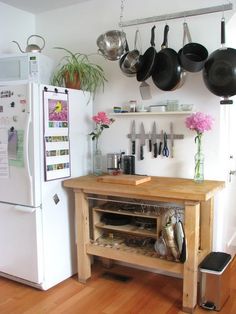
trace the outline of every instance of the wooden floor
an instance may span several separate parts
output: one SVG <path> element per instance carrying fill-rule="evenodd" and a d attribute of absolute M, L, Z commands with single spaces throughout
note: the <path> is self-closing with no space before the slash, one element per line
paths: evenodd
<path fill-rule="evenodd" d="M 138 314 L 177 314 L 184 313 L 181 311 L 182 297 L 182 280 L 126 267 L 120 266 L 115 266 L 109 270 L 102 267 L 101 263 L 97 263 L 93 266 L 92 277 L 85 285 L 78 282 L 75 276 L 46 291 L 41 291 L 4 278 L 0 276 L 0 314 L 8 314 L 12 313 L 17 314 L 25 313 L 30 314 L 52 313 L 81 314 L 123 314 L 127 313 Z M 231 265 L 232 271 L 231 279 L 231 296 L 223 308 L 220 312 L 222 314 L 236 314 L 236 261 L 235 259 Z M 117 278 L 106 278 L 104 275 L 105 271 L 129 276 L 128 281 L 117 280 Z M 197 307 L 195 311 L 196 314 L 207 314 L 210 312 Z M 220 313 L 212 311 L 210 313 Z"/>

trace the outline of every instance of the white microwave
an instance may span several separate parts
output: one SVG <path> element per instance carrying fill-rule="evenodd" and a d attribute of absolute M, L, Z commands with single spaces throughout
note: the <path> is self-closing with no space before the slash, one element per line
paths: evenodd
<path fill-rule="evenodd" d="M 46 56 L 39 53 L 21 53 L 23 54 L 18 54 L 0 55 L 0 84 L 3 84 L 11 82 L 27 81 L 32 82 L 44 84 L 50 84 L 50 80 L 52 75 L 54 64 L 53 60 Z"/>

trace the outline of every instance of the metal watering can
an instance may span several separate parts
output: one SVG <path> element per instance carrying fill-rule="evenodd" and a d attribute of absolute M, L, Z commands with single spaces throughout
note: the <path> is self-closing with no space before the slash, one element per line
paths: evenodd
<path fill-rule="evenodd" d="M 38 35 L 30 35 L 32 36 L 28 37 L 27 42 L 27 46 L 24 52 L 23 50 L 22 50 L 18 42 L 16 41 L 12 41 L 12 42 L 16 43 L 22 53 L 27 53 L 31 52 L 35 53 L 37 52 L 41 52 L 45 45 L 45 41 L 44 38 Z M 38 45 L 34 44 L 29 44 L 29 40 L 33 37 L 37 37 L 41 39 L 42 39 L 43 43 L 43 46 L 40 48 Z"/>

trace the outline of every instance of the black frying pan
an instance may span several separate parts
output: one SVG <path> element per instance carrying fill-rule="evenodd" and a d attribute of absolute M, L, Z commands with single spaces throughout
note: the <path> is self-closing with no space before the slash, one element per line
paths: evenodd
<path fill-rule="evenodd" d="M 151 30 L 151 39 L 150 44 L 151 42 L 151 47 L 149 47 L 141 57 L 141 67 L 137 73 L 136 78 L 137 76 L 137 80 L 141 82 L 146 80 L 151 76 L 156 63 L 156 55 L 157 55 L 155 47 L 155 26 L 153 26 Z"/>
<path fill-rule="evenodd" d="M 227 99 L 230 97 L 236 95 L 236 50 L 232 48 L 225 48 L 225 21 L 222 17 L 221 24 L 221 41 L 222 47 L 211 54 L 208 59 L 204 66 L 203 73 L 203 79 L 205 84 L 209 91 L 218 96 L 224 97 L 220 104 L 229 104 L 233 103 L 232 100 Z"/>
<path fill-rule="evenodd" d="M 178 53 L 172 49 L 167 46 L 169 26 L 167 24 L 164 29 L 164 38 L 163 42 L 161 46 L 161 50 L 157 53 L 156 58 L 156 63 L 155 68 L 152 74 L 152 78 L 155 85 L 160 89 L 165 91 L 169 91 L 174 89 L 181 85 L 180 83 L 183 75 L 181 66 L 179 60 Z"/>

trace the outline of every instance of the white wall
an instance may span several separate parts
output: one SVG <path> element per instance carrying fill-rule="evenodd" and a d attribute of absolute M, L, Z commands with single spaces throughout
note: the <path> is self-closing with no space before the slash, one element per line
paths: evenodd
<path fill-rule="evenodd" d="M 35 33 L 35 16 L 32 14 L 26 12 L 4 4 L 0 2 L 0 27 L 1 31 L 0 42 L 0 54 L 10 53 L 19 51 L 15 43 L 12 43 L 13 39 L 19 42 L 23 50 L 25 49 L 26 45 L 26 41 L 29 36 Z"/>
<path fill-rule="evenodd" d="M 45 53 L 58 59 L 62 53 L 52 49 L 56 46 L 62 46 L 78 52 L 93 53 L 97 52 L 96 39 L 100 34 L 110 29 L 117 29 L 120 15 L 120 1 L 114 0 L 106 0 L 92 1 L 41 14 L 36 16 L 36 31 L 46 38 L 47 42 Z M 182 103 L 193 103 L 197 110 L 212 114 L 216 120 L 213 131 L 207 133 L 204 137 L 204 148 L 206 157 L 205 172 L 206 178 L 212 179 L 219 178 L 223 175 L 214 169 L 218 168 L 219 112 L 219 98 L 209 93 L 204 84 L 200 73 L 189 73 L 186 82 L 182 88 L 171 92 L 164 92 L 156 88 L 150 78 L 148 82 L 152 88 L 152 100 L 143 102 L 147 105 L 170 99 L 177 99 Z M 194 133 L 186 129 L 184 125 L 184 117 L 170 116 L 164 117 L 152 116 L 136 118 L 137 124 L 143 120 L 147 133 L 154 119 L 158 124 L 159 129 L 168 130 L 170 121 L 174 122 L 175 132 L 185 134 L 185 140 L 175 141 L 175 159 L 153 159 L 150 154 L 145 154 L 145 161 L 136 161 L 136 169 L 138 173 L 145 173 L 155 175 L 193 177 L 193 155 L 196 148 L 194 142 Z M 96 55 L 90 58 L 104 67 L 108 81 L 105 87 L 105 92 L 98 95 L 95 100 L 95 113 L 99 110 L 112 111 L 112 106 L 126 103 L 131 99 L 137 99 L 138 103 L 142 103 L 139 88 L 140 83 L 134 78 L 128 78 L 120 71 L 118 62 L 105 60 L 100 56 Z M 123 19 L 127 20 L 180 11 L 206 7 L 206 0 L 199 1 L 195 0 L 189 1 L 172 1 L 158 2 L 154 0 L 150 0 L 144 5 L 142 1 L 126 0 Z M 218 48 L 220 44 L 220 25 L 221 13 L 205 15 L 187 18 L 193 40 L 201 43 L 208 48 L 209 53 Z M 126 136 L 130 131 L 131 118 L 117 118 L 115 122 L 110 129 L 105 131 L 101 140 L 104 154 L 124 150 L 130 152 L 130 144 Z M 170 30 L 169 35 L 169 46 L 179 51 L 182 44 L 182 19 L 169 21 Z M 141 33 L 143 52 L 150 46 L 150 30 L 152 25 L 146 24 L 139 27 Z M 159 50 L 163 39 L 163 30 L 165 22 L 157 22 L 156 49 Z M 125 29 L 130 46 L 133 47 L 134 33 L 137 27 L 130 27 Z M 222 4 L 222 1 L 211 1 L 209 6 Z M 230 13 L 225 12 L 226 19 Z"/>
<path fill-rule="evenodd" d="M 211 114 L 215 120 L 213 130 L 204 134 L 205 170 L 205 178 L 210 179 L 225 179 L 224 170 L 220 163 L 221 157 L 220 144 L 220 111 L 219 98 L 213 95 L 206 89 L 200 73 L 188 73 L 187 80 L 181 89 L 169 92 L 164 92 L 155 87 L 150 78 L 148 82 L 151 86 L 153 96 L 151 100 L 142 102 L 139 90 L 140 83 L 134 78 L 129 78 L 123 75 L 119 68 L 119 63 L 114 61 L 108 61 L 99 55 L 95 54 L 91 56 L 91 60 L 99 64 L 104 68 L 108 82 L 103 93 L 98 94 L 94 103 L 94 112 L 103 110 L 111 113 L 113 105 L 121 105 L 126 103 L 131 99 L 135 99 L 146 106 L 168 100 L 178 99 L 180 103 L 189 103 L 194 104 L 196 110 Z M 120 1 L 114 0 L 93 0 L 79 4 L 43 13 L 36 16 L 36 32 L 46 39 L 45 54 L 59 60 L 62 55 L 60 51 L 54 50 L 53 47 L 60 46 L 65 47 L 75 52 L 92 54 L 97 52 L 96 39 L 102 33 L 111 29 L 117 29 L 120 16 Z M 144 122 L 146 132 L 150 132 L 153 121 L 157 122 L 158 130 L 163 129 L 169 131 L 169 122 L 173 120 L 175 132 L 185 136 L 184 140 L 175 140 L 175 154 L 174 159 L 166 158 L 152 158 L 151 154 L 145 151 L 145 161 L 136 160 L 136 172 L 145 174 L 161 176 L 172 176 L 192 178 L 194 166 L 193 159 L 196 149 L 194 142 L 195 133 L 187 130 L 184 124 L 185 116 L 154 116 L 143 116 L 135 118 L 139 130 L 140 121 Z M 209 1 L 199 0 L 158 1 L 154 0 L 141 1 L 133 0 L 125 0 L 124 20 L 129 20 L 200 8 L 222 4 L 222 0 L 213 0 Z M 193 41 L 201 43 L 208 48 L 209 54 L 220 47 L 220 23 L 222 12 L 187 18 Z M 105 158 L 106 153 L 124 151 L 130 152 L 130 142 L 127 138 L 130 128 L 132 119 L 127 117 L 116 117 L 115 123 L 102 134 L 101 144 L 104 155 L 104 171 L 106 167 Z M 12 44 L 8 43 L 14 38 L 23 44 L 28 35 L 33 34 L 34 22 L 34 17 L 30 14 L 3 6 L 8 15 L 1 10 L 0 16 L 4 19 L 9 15 L 16 18 L 22 29 L 15 28 L 10 24 L 13 19 L 8 17 L 6 22 L 9 27 L 3 37 L 5 42 L 0 42 L 0 49 L 12 50 Z M 168 22 L 170 27 L 169 38 L 169 46 L 178 51 L 182 45 L 182 27 L 183 19 L 176 19 Z M 223 202 L 219 200 L 216 205 L 215 218 L 215 246 L 218 250 L 224 248 L 221 239 L 223 235 L 222 220 L 222 206 Z M 142 41 L 143 52 L 150 46 L 150 31 L 152 24 L 139 25 Z M 158 51 L 163 40 L 163 29 L 166 21 L 156 23 L 156 50 Z M 130 46 L 132 49 L 136 27 L 129 27 L 125 29 Z M 234 12 L 225 12 L 226 21 L 227 23 Z"/>

